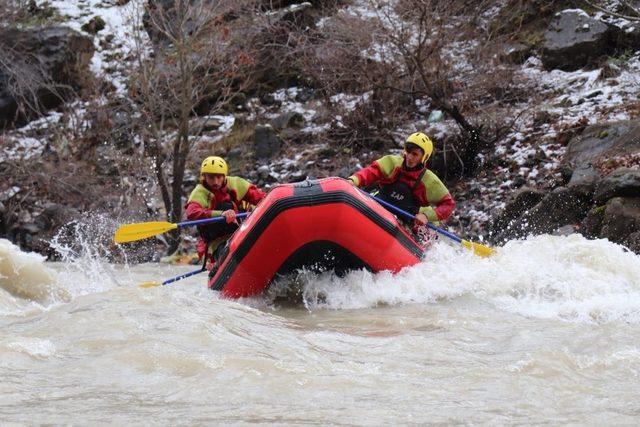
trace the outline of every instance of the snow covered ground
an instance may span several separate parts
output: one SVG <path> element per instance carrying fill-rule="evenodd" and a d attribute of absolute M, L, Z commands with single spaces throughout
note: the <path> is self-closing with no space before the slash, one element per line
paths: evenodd
<path fill-rule="evenodd" d="M 516 122 L 514 127 L 496 146 L 496 154 L 503 154 L 518 166 L 498 167 L 489 174 L 474 179 L 465 184 L 471 194 L 479 195 L 461 201 L 457 210 L 458 219 L 474 233 L 481 233 L 493 213 L 502 208 L 507 200 L 523 182 L 530 187 L 547 188 L 560 177 L 559 166 L 565 151 L 565 144 L 558 138 L 561 130 L 578 123 L 588 124 L 603 123 L 637 118 L 639 102 L 638 95 L 640 88 L 640 55 L 636 54 L 618 65 L 620 75 L 609 78 L 602 78 L 600 69 L 585 71 L 566 72 L 559 70 L 545 71 L 537 57 L 530 57 L 519 71 L 521 77 L 534 83 L 536 89 L 543 100 L 539 105 L 528 104 L 526 113 Z M 536 124 L 536 115 L 542 112 L 550 114 L 552 120 L 548 123 Z"/>
<path fill-rule="evenodd" d="M 144 0 L 131 0 L 121 6 L 122 1 L 114 0 L 48 0 L 51 6 L 57 8 L 60 14 L 66 18 L 65 25 L 83 33 L 82 26 L 95 17 L 101 17 L 105 23 L 105 28 L 99 31 L 94 38 L 94 43 L 96 51 L 92 59 L 92 70 L 97 76 L 105 78 L 113 83 L 117 91 L 124 92 L 126 88 L 126 74 L 129 67 L 130 54 L 136 50 L 136 37 L 143 37 L 143 43 L 147 33 L 139 31 L 140 27 Z"/>
<path fill-rule="evenodd" d="M 129 72 L 135 59 L 134 52 L 148 52 L 148 39 L 141 25 L 144 0 L 131 0 L 127 2 L 120 0 L 37 0 L 36 4 L 40 7 L 47 5 L 56 9 L 63 20 L 60 24 L 71 28 L 87 36 L 92 36 L 81 29 L 86 24 L 96 17 L 102 18 L 106 27 L 93 36 L 95 51 L 91 63 L 91 70 L 96 76 L 112 84 L 117 94 L 124 96 Z M 56 111 L 50 111 L 43 117 L 30 123 L 23 127 L 6 133 L 0 137 L 3 141 L 4 149 L 0 156 L 0 161 L 15 159 L 27 159 L 37 155 L 41 155 L 49 144 L 65 145 L 65 139 L 77 137 L 90 126 L 85 121 L 87 103 L 77 102 L 67 106 L 67 110 L 74 112 L 67 117 Z M 98 99 L 98 103 L 105 101 Z"/>
<path fill-rule="evenodd" d="M 613 77 L 609 77 L 600 69 L 570 72 L 558 70 L 546 71 L 537 56 L 531 56 L 516 73 L 516 83 L 528 88 L 536 94 L 527 105 L 520 105 L 503 112 L 503 117 L 517 119 L 509 133 L 496 143 L 495 154 L 510 160 L 508 166 L 498 167 L 491 171 L 463 183 L 458 189 L 458 209 L 452 222 L 481 237 L 486 224 L 493 214 L 503 207 L 508 198 L 523 184 L 541 188 L 550 187 L 560 176 L 558 168 L 565 151 L 565 142 L 560 137 L 563 130 L 579 123 L 584 125 L 637 118 L 640 86 L 640 55 L 637 53 L 626 58 L 612 59 L 607 65 Z M 392 7 L 395 2 L 390 0 L 357 0 L 338 12 L 338 16 L 347 15 L 365 20 L 378 19 L 386 28 L 397 27 L 399 18 Z M 396 134 L 401 135 L 418 130 L 427 131 L 437 142 L 446 136 L 457 132 L 457 125 L 451 120 L 433 121 L 426 118 L 433 112 L 426 101 L 417 107 L 424 117 L 397 130 Z M 473 46 L 453 41 L 448 51 L 455 52 L 454 69 L 461 72 L 468 68 L 464 58 Z M 367 55 L 376 61 L 395 61 L 389 45 L 381 45 L 379 40 Z M 617 26 L 628 32 L 632 29 L 632 22 L 597 11 L 595 18 Z M 502 3 L 482 14 L 481 22 L 488 23 L 499 13 Z M 600 4 L 616 11 L 620 1 L 610 0 Z M 319 25 L 327 25 L 331 18 L 324 18 Z M 541 115 L 551 120 L 539 122 Z"/>
<path fill-rule="evenodd" d="M 558 178 L 558 167 L 565 150 L 564 141 L 559 140 L 564 129 L 577 123 L 588 124 L 637 118 L 640 81 L 640 55 L 635 55 L 611 60 L 609 64 L 614 76 L 608 77 L 599 70 L 567 72 L 558 70 L 546 71 L 535 56 L 530 57 L 516 73 L 516 83 L 535 92 L 538 103 L 514 106 L 504 110 L 504 117 L 519 117 L 510 132 L 496 144 L 495 153 L 508 159 L 508 165 L 495 168 L 491 171 L 451 189 L 459 203 L 454 224 L 473 234 L 482 234 L 487 221 L 522 184 L 543 187 Z M 94 37 L 95 51 L 91 70 L 98 76 L 113 83 L 117 94 L 126 95 L 127 75 L 135 52 L 145 51 L 145 31 L 138 32 L 143 0 L 132 0 L 122 6 L 118 0 L 48 0 L 68 20 L 65 24 L 77 30 L 96 16 L 103 18 L 107 26 Z M 341 117 L 324 114 L 326 107 L 320 99 L 300 97 L 300 88 L 277 89 L 272 95 L 277 105 L 266 106 L 256 99 L 248 100 L 248 121 L 268 122 L 285 113 L 298 112 L 305 120 L 302 131 L 312 137 L 319 137 L 333 125 L 341 126 Z M 1 136 L 5 147 L 0 156 L 0 161 L 18 157 L 28 158 L 42 153 L 47 147 L 47 126 L 60 125 L 61 113 L 51 112 L 45 117 Z M 438 142 L 458 129 L 453 121 L 439 119 L 427 100 L 417 100 L 417 119 L 395 130 L 400 145 L 404 135 L 417 130 L 427 131 Z M 274 180 L 282 182 L 292 178 L 301 169 L 314 164 L 314 153 L 327 148 L 319 142 L 315 148 L 305 147 L 301 152 L 275 161 L 260 172 Z M 372 8 L 372 1 L 356 0 L 337 12 L 368 20 L 382 17 L 397 18 L 387 0 L 382 8 Z M 350 94 L 339 93 L 331 96 L 328 102 L 350 111 L 371 94 Z M 213 144 L 232 128 L 233 116 L 219 119 L 226 124 L 213 135 L 200 141 Z M 389 46 L 376 45 L 367 55 L 378 60 L 393 56 Z M 595 17 L 627 29 L 630 22 L 598 13 Z M 75 122 L 66 125 L 80 131 L 83 127 L 83 105 L 79 102 Z M 482 20 L 487 22 L 500 10 L 497 6 L 482 15 Z M 451 50 L 462 54 L 469 51 L 469 45 L 455 45 Z M 354 169 L 366 162 L 354 157 L 351 162 Z M 329 25 L 330 17 L 320 19 L 319 26 Z M 551 119 L 542 121 L 535 119 L 543 113 Z M 465 67 L 465 61 L 461 54 L 458 66 Z M 136 46 L 135 40 L 139 40 L 144 46 Z"/>

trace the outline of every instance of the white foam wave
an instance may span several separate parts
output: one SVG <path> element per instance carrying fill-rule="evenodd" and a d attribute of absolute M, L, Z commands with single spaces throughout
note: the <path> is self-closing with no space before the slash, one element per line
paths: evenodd
<path fill-rule="evenodd" d="M 55 355 L 56 351 L 56 347 L 50 340 L 44 339 L 25 337 L 14 337 L 10 338 L 7 338 L 0 342 L 0 346 L 12 351 L 25 354 L 38 359 L 46 359 Z"/>
<path fill-rule="evenodd" d="M 365 271 L 352 272 L 342 279 L 329 274 L 303 276 L 305 302 L 310 309 L 321 308 L 339 309 L 372 307 L 380 304 L 427 303 L 469 295 L 491 303 L 503 310 L 521 315 L 539 318 L 554 318 L 576 321 L 602 322 L 618 320 L 640 323 L 640 257 L 620 246 L 605 240 L 589 240 L 577 234 L 569 236 L 539 236 L 520 241 L 513 241 L 498 249 L 497 254 L 489 258 L 479 258 L 469 252 L 440 242 L 428 253 L 425 261 L 394 276 L 389 273 L 372 274 Z"/>
<path fill-rule="evenodd" d="M 4 292 L 0 294 L 0 307 L 5 313 L 10 312 L 19 305 L 24 306 L 18 299 L 24 299 L 40 303 L 47 303 L 57 300 L 65 300 L 70 296 L 66 290 L 58 285 L 54 272 L 44 266 L 44 257 L 34 253 L 24 253 L 15 245 L 5 239 L 0 239 L 0 287 Z"/>
<path fill-rule="evenodd" d="M 522 241 L 509 242 L 499 253 L 496 260 L 500 265 L 500 271 L 496 274 L 480 273 L 487 283 L 486 288 L 491 300 L 501 308 L 514 313 L 540 318 L 559 318 L 567 320 L 604 322 L 618 320 L 640 323 L 640 257 L 620 246 L 603 239 L 589 240 L 577 234 L 569 236 L 538 236 Z"/>

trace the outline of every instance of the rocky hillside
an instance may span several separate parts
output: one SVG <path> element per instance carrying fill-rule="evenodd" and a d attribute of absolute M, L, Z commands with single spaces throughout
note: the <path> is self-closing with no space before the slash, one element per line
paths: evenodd
<path fill-rule="evenodd" d="M 470 2 L 344 0 L 327 2 L 123 0 L 17 0 L 0 7 L 2 53 L 0 59 L 0 234 L 25 248 L 54 256 L 48 243 L 54 235 L 67 240 L 81 224 L 93 238 L 108 241 L 117 223 L 166 219 L 171 200 L 171 183 L 180 177 L 179 196 L 184 197 L 194 185 L 201 157 L 213 154 L 226 156 L 233 171 L 264 187 L 323 176 L 345 176 L 384 153 L 399 152 L 405 135 L 418 129 L 433 136 L 437 148 L 430 165 L 446 181 L 459 206 L 449 226 L 457 234 L 496 242 L 537 233 L 577 233 L 610 239 L 640 253 L 640 10 L 633 2 L 533 1 L 505 0 Z M 144 260 L 167 249 L 162 241 L 135 248 Z M 177 102 L 188 73 L 194 94 L 186 110 Z M 184 170 L 174 161 L 184 155 Z M 179 46 L 192 53 L 181 58 Z"/>

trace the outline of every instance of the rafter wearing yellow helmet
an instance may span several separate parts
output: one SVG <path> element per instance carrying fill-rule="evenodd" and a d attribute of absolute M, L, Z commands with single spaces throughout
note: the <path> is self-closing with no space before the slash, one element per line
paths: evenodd
<path fill-rule="evenodd" d="M 242 211 L 242 206 L 256 205 L 265 197 L 265 193 L 245 179 L 234 176 L 228 176 L 228 165 L 223 158 L 216 156 L 210 156 L 203 160 L 200 169 L 200 182 L 191 193 L 185 207 L 185 215 L 188 220 L 197 220 L 220 216 L 225 217 L 226 223 L 219 222 L 198 226 L 200 237 L 197 247 L 199 257 L 215 261 L 222 247 L 221 243 L 226 241 L 238 226 L 236 222 L 236 213 Z"/>
<path fill-rule="evenodd" d="M 425 134 L 421 132 L 417 132 L 410 135 L 405 142 L 404 148 L 407 149 L 412 145 L 416 146 L 422 150 L 424 154 L 422 158 L 421 163 L 425 163 L 431 155 L 433 151 L 433 143 L 431 139 Z"/>
<path fill-rule="evenodd" d="M 375 161 L 369 166 L 353 174 L 349 179 L 353 184 L 359 187 L 369 187 L 375 184 L 379 186 L 378 197 L 384 201 L 414 215 L 416 223 L 412 230 L 415 234 L 426 233 L 430 231 L 423 225 L 429 222 L 438 223 L 449 218 L 455 207 L 455 202 L 448 190 L 438 177 L 432 171 L 427 168 L 426 163 L 433 152 L 433 142 L 427 135 L 421 132 L 417 132 L 410 135 L 405 142 L 403 155 L 387 155 Z"/>

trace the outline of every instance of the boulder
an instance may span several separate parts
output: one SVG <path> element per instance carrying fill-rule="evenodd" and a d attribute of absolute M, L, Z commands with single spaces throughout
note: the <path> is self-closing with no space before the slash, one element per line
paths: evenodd
<path fill-rule="evenodd" d="M 576 226 L 572 225 L 565 225 L 558 228 L 550 234 L 557 236 L 568 236 L 575 233 L 576 231 Z"/>
<path fill-rule="evenodd" d="M 56 27 L 16 28 L 0 28 L 0 55 L 11 64 L 11 70 L 0 70 L 0 128 L 14 124 L 20 125 L 37 116 L 41 110 L 56 107 L 73 96 L 75 92 L 82 88 L 90 74 L 89 67 L 94 51 L 92 39 L 67 27 L 57 26 Z"/>
<path fill-rule="evenodd" d="M 504 229 L 494 228 L 497 232 L 495 240 L 500 241 L 524 237 L 531 234 L 537 234 L 552 233 L 567 225 L 573 226 L 579 224 L 584 217 L 588 207 L 588 201 L 583 197 L 569 189 L 564 187 L 558 187 L 541 199 L 537 204 L 509 222 Z"/>
<path fill-rule="evenodd" d="M 266 106 L 270 106 L 274 105 L 277 106 L 281 105 L 281 101 L 275 99 L 275 96 L 271 93 L 265 93 L 260 97 L 260 101 L 262 105 Z"/>
<path fill-rule="evenodd" d="M 72 207 L 50 202 L 46 203 L 42 212 L 36 217 L 34 222 L 38 225 L 39 228 L 46 231 L 50 231 L 59 227 L 79 214 L 77 210 Z"/>
<path fill-rule="evenodd" d="M 579 231 L 588 237 L 605 237 L 615 242 L 624 244 L 625 238 L 634 231 L 634 219 L 632 198 L 640 197 L 640 171 L 638 167 L 640 160 L 640 121 L 636 120 L 595 125 L 587 127 L 581 135 L 575 137 L 569 142 L 561 168 L 568 179 L 567 188 L 586 199 L 594 199 L 585 207 L 589 210 L 584 217 Z M 625 220 L 631 228 L 625 229 Z"/>
<path fill-rule="evenodd" d="M 615 170 L 600 181 L 596 189 L 594 197 L 596 203 L 603 203 L 615 197 L 627 197 L 640 196 L 640 169 L 622 168 Z"/>
<path fill-rule="evenodd" d="M 612 199 L 607 203 L 604 215 L 600 237 L 606 238 L 614 242 L 624 244 L 627 239 L 632 234 L 640 231 L 640 197 L 634 197 L 630 198 L 622 197 L 617 197 Z"/>
<path fill-rule="evenodd" d="M 218 130 L 222 126 L 222 122 L 217 118 L 204 116 L 205 117 L 198 117 L 194 119 L 190 120 L 189 127 L 189 131 L 191 135 L 198 135 L 202 133 L 212 132 Z"/>
<path fill-rule="evenodd" d="M 308 178 L 306 172 L 302 171 L 296 171 L 289 176 L 289 182 L 301 182 Z"/>
<path fill-rule="evenodd" d="M 345 178 L 345 179 L 352 175 L 353 173 L 352 167 L 345 166 L 338 169 L 338 171 L 333 175 L 340 177 Z"/>
<path fill-rule="evenodd" d="M 632 251 L 637 254 L 640 254 L 640 232 L 634 232 L 629 235 L 625 240 L 624 245 Z"/>
<path fill-rule="evenodd" d="M 18 245 L 23 251 L 37 251 L 42 248 L 38 246 L 38 241 L 38 237 L 43 231 L 37 224 L 30 222 L 20 223 L 12 225 L 8 231 L 7 236 L 10 240 Z"/>
<path fill-rule="evenodd" d="M 271 124 L 275 129 L 280 130 L 292 127 L 299 128 L 305 125 L 305 118 L 299 113 L 294 111 L 290 111 L 282 114 L 272 120 L 271 119 Z"/>
<path fill-rule="evenodd" d="M 254 150 L 255 154 L 258 159 L 263 159 L 271 157 L 280 150 L 281 140 L 271 125 L 259 125 L 255 127 L 254 136 Z"/>
<path fill-rule="evenodd" d="M 587 214 L 580 226 L 580 231 L 585 237 L 590 238 L 596 238 L 600 235 L 602 228 L 603 219 L 604 219 L 605 206 L 599 206 L 591 208 Z"/>
<path fill-rule="evenodd" d="M 522 43 L 514 43 L 505 45 L 502 55 L 509 63 L 516 64 L 523 64 L 533 53 L 533 47 Z"/>
<path fill-rule="evenodd" d="M 114 146 L 102 144 L 96 148 L 95 173 L 99 176 L 115 176 L 119 175 L 118 167 L 115 159 L 119 158 L 119 154 Z"/>
<path fill-rule="evenodd" d="M 294 21 L 307 21 L 308 15 L 307 17 L 308 11 L 312 9 L 313 5 L 309 2 L 293 2 L 286 6 L 282 5 L 274 7 L 273 1 L 269 1 L 265 2 L 265 7 L 267 4 L 273 9 L 267 12 L 267 14 L 271 20 Z"/>
<path fill-rule="evenodd" d="M 569 143 L 561 167 L 570 178 L 567 187 L 583 195 L 591 195 L 599 184 L 600 180 L 612 170 L 616 168 L 615 159 L 623 159 L 640 153 L 640 120 L 624 121 L 590 126 L 585 129 L 581 135 L 574 137 Z"/>
<path fill-rule="evenodd" d="M 234 147 L 228 151 L 226 155 L 228 161 L 229 160 L 235 160 L 240 158 L 242 154 L 242 149 L 238 147 Z"/>
<path fill-rule="evenodd" d="M 264 180 L 265 179 L 270 175 L 271 171 L 268 165 L 263 165 L 258 167 L 257 172 L 259 177 Z"/>
<path fill-rule="evenodd" d="M 628 21 L 623 27 L 621 32 L 617 35 L 616 42 L 622 50 L 639 51 L 640 49 L 640 21 Z M 640 7 L 640 4 L 637 6 Z"/>
<path fill-rule="evenodd" d="M 599 179 L 599 174 L 590 162 L 588 165 L 580 165 L 574 170 L 572 172 L 571 178 L 568 184 L 568 187 L 575 191 L 585 195 L 591 195 L 598 183 Z"/>
<path fill-rule="evenodd" d="M 561 69 L 567 71 L 574 71 L 591 63 L 596 59 L 604 55 L 614 55 L 616 48 L 613 42 L 620 30 L 616 27 L 592 18 L 585 12 L 579 9 L 571 9 L 562 11 L 556 14 L 550 23 L 545 35 L 545 41 L 541 50 L 541 59 L 546 69 Z"/>
<path fill-rule="evenodd" d="M 516 220 L 527 211 L 539 203 L 543 198 L 545 194 L 543 191 L 527 187 L 523 187 L 517 191 L 513 197 L 508 201 L 505 207 L 493 221 L 490 228 L 496 233 L 501 233 L 509 228 L 510 224 Z"/>
<path fill-rule="evenodd" d="M 89 21 L 81 26 L 82 30 L 90 34 L 94 35 L 101 31 L 106 27 L 106 23 L 102 17 L 96 15 Z"/>
<path fill-rule="evenodd" d="M 312 99 L 314 97 L 315 93 L 314 89 L 306 87 L 301 87 L 295 96 L 295 101 L 303 103 L 308 101 Z"/>
<path fill-rule="evenodd" d="M 578 194 L 568 188 L 562 187 L 558 187 L 548 194 L 535 206 L 528 213 L 532 221 L 532 226 L 540 232 L 549 232 L 558 227 L 564 225 L 577 223 L 584 217 L 587 210 L 587 201 Z"/>

